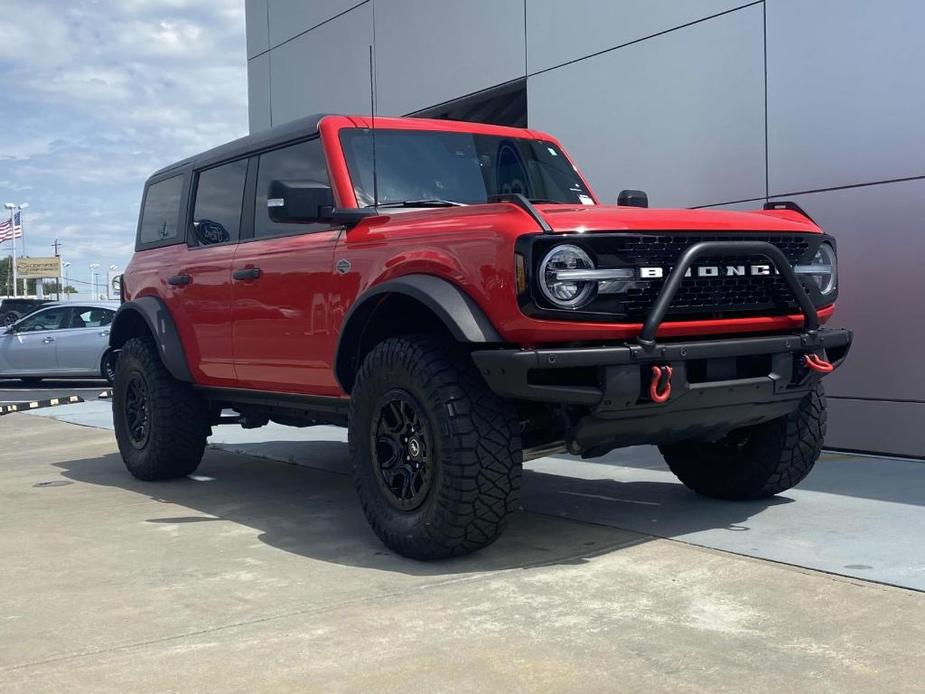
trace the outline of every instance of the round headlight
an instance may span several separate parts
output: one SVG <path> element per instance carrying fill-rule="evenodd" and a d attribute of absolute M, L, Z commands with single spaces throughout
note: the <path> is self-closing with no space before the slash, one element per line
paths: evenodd
<path fill-rule="evenodd" d="M 836 255 L 833 247 L 828 243 L 822 243 L 816 251 L 809 265 L 797 265 L 793 268 L 796 273 L 810 278 L 815 283 L 821 294 L 825 296 L 833 293 L 837 285 L 837 272 Z"/>
<path fill-rule="evenodd" d="M 565 244 L 556 247 L 549 251 L 540 264 L 538 274 L 539 286 L 544 296 L 554 305 L 561 308 L 576 309 L 589 302 L 593 297 L 597 282 L 570 277 L 578 271 L 595 269 L 594 263 L 585 251 L 575 245 Z"/>

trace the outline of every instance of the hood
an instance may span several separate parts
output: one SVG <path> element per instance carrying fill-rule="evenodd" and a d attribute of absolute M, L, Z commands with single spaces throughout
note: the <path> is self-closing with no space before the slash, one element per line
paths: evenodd
<path fill-rule="evenodd" d="M 537 205 L 539 209 L 556 233 L 653 230 L 657 231 L 719 230 L 732 231 L 803 232 L 818 232 L 819 228 L 812 222 L 798 213 L 788 210 L 760 210 L 742 212 L 712 209 L 664 209 L 601 205 L 574 206 L 554 205 Z"/>

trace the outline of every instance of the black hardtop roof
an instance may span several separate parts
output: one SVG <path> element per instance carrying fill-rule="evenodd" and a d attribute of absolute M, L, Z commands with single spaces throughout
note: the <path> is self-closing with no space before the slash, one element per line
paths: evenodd
<path fill-rule="evenodd" d="M 149 181 L 171 173 L 178 173 L 185 169 L 200 168 L 255 151 L 303 137 L 308 137 L 318 132 L 318 124 L 327 114 L 314 114 L 263 130 L 227 143 L 164 167 L 150 176 Z"/>

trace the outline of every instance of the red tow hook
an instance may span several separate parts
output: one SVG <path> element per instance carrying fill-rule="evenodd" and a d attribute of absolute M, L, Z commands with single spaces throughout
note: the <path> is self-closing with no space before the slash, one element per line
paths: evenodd
<path fill-rule="evenodd" d="M 815 354 L 809 353 L 811 354 L 805 354 L 803 358 L 804 363 L 810 370 L 822 373 L 831 373 L 835 367 L 823 358 Z"/>
<path fill-rule="evenodd" d="M 658 404 L 664 403 L 670 398 L 672 386 L 671 381 L 673 371 L 671 366 L 658 366 L 656 365 L 652 367 L 652 373 L 653 377 L 649 389 L 649 396 L 652 401 Z"/>

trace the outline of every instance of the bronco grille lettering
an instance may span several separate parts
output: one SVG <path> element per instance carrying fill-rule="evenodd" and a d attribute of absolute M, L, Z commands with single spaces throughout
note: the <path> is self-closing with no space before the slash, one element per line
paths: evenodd
<path fill-rule="evenodd" d="M 768 276 L 778 272 L 767 264 L 760 264 L 758 265 L 730 265 L 718 266 L 714 265 L 689 268 L 684 277 L 718 277 L 722 276 L 729 277 L 752 275 L 750 276 Z M 655 267 L 639 267 L 639 279 L 663 279 L 671 268 Z"/>

